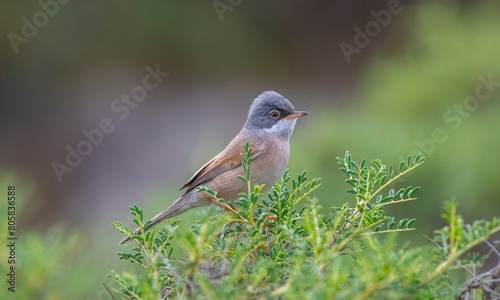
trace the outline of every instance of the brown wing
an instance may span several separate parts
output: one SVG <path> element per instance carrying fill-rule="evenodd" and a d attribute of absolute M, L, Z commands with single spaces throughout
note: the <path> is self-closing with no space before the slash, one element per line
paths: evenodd
<path fill-rule="evenodd" d="M 238 136 L 232 140 L 226 148 L 219 154 L 200 168 L 180 189 L 181 190 L 187 187 L 186 193 L 190 191 L 194 188 L 229 170 L 233 169 L 240 166 L 242 162 L 242 158 L 241 153 L 243 153 L 242 145 L 247 141 L 244 136 Z M 252 159 L 255 159 L 260 151 L 255 145 L 252 145 L 254 148 L 252 152 Z"/>

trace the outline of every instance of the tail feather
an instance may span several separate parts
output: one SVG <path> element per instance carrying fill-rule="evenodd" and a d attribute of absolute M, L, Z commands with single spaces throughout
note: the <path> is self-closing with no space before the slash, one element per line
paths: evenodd
<path fill-rule="evenodd" d="M 161 212 L 151 219 L 151 223 L 143 229 L 145 232 L 151 229 L 156 226 L 160 223 L 167 219 L 174 217 L 193 207 L 185 204 L 188 204 L 187 198 L 183 196 L 178 198 L 175 202 Z M 123 245 L 128 244 L 131 240 L 130 236 L 125 238 L 119 244 Z M 141 233 L 140 227 L 134 231 L 134 235 L 137 235 Z"/>

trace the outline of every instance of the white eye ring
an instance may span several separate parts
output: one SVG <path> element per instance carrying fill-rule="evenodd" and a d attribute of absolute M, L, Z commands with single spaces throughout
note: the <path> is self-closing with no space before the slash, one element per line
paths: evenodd
<path fill-rule="evenodd" d="M 271 110 L 269 114 L 271 118 L 276 119 L 277 119 L 281 116 L 280 112 L 276 110 Z"/>

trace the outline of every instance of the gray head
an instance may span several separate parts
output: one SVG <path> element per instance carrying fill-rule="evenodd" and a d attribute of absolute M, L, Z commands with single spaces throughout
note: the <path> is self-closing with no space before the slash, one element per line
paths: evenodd
<path fill-rule="evenodd" d="M 260 135 L 270 133 L 285 139 L 289 139 L 294 129 L 297 118 L 310 114 L 304 111 L 295 111 L 295 109 L 291 102 L 277 92 L 271 91 L 267 91 L 259 95 L 253 102 L 250 108 L 247 120 L 243 128 L 255 134 Z"/>

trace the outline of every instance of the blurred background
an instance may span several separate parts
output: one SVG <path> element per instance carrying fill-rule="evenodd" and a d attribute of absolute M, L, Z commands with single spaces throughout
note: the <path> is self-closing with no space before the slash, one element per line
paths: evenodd
<path fill-rule="evenodd" d="M 310 111 L 312 115 L 299 120 L 291 142 L 290 172 L 294 177 L 306 169 L 310 177 L 323 177 L 323 186 L 314 194 L 326 209 L 352 200 L 344 192 L 348 187 L 336 164 L 336 157 L 350 151 L 356 160 L 379 158 L 394 165 L 411 153 L 422 152 L 427 158 L 424 165 L 405 179 L 404 185 L 422 186 L 418 200 L 390 212 L 401 218 L 417 218 L 416 231 L 401 235 L 400 239 L 427 245 L 424 237 L 443 224 L 440 219 L 442 203 L 456 196 L 466 220 L 487 219 L 500 214 L 500 134 L 500 30 L 498 1 L 422 1 L 396 0 L 322 1 L 294 3 L 287 1 L 187 1 L 165 2 L 44 0 L 40 1 L 0 1 L 0 93 L 0 180 L 3 192 L 8 184 L 16 185 L 18 195 L 19 243 L 19 290 L 33 289 L 39 299 L 111 299 L 102 284 L 111 269 L 124 270 L 128 266 L 117 259 L 119 233 L 109 224 L 116 220 L 128 223 L 129 205 L 138 204 L 149 218 L 182 194 L 177 189 L 205 162 L 214 156 L 238 133 L 245 120 L 250 103 L 260 92 L 273 89 L 291 100 L 297 109 Z M 81 132 L 98 129 L 103 119 L 109 119 L 115 130 L 102 136 L 102 141 L 88 150 L 77 166 L 59 169 L 59 178 L 53 166 L 67 165 L 68 148 L 75 150 L 87 137 Z M 143 90 L 143 80 L 154 69 L 169 75 L 147 81 L 156 87 Z M 183 215 L 184 225 L 195 219 L 199 210 Z M 125 100 L 132 92 L 142 101 Z M 22 255 L 28 251 L 41 254 L 36 258 Z"/>

